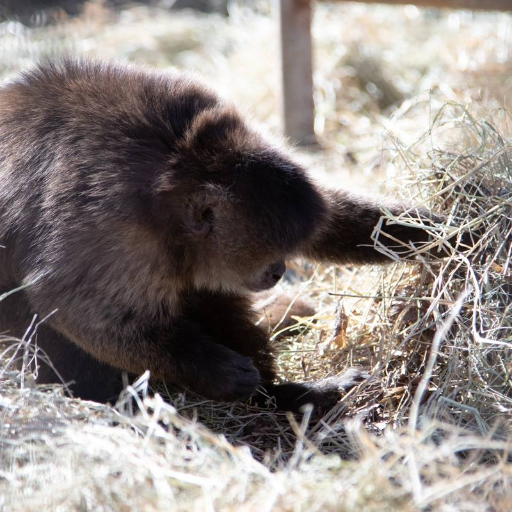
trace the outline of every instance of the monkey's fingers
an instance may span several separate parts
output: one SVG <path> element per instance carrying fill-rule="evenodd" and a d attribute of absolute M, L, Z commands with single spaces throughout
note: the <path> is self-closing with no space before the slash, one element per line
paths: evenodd
<path fill-rule="evenodd" d="M 260 381 L 260 375 L 253 363 L 251 358 L 246 356 L 240 355 L 229 349 L 223 347 L 220 349 L 231 355 L 222 361 L 217 361 L 207 369 L 205 368 L 206 378 L 201 379 L 201 386 L 190 387 L 196 392 L 208 398 L 219 401 L 233 401 L 246 399 L 253 394 Z"/>

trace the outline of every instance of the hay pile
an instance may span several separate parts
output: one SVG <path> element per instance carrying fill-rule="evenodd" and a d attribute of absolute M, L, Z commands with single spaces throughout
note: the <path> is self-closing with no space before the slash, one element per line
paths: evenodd
<path fill-rule="evenodd" d="M 368 72 L 383 56 L 367 50 L 403 44 L 403 37 L 389 43 L 415 16 L 423 16 L 423 26 L 448 26 L 450 16 L 380 6 L 318 6 L 318 127 L 323 127 L 325 151 L 297 155 L 330 181 L 370 181 L 369 187 L 386 174 L 389 189 L 411 203 L 421 203 L 447 215 L 446 226 L 433 231 L 433 245 L 445 251 L 438 259 L 422 250 L 386 267 L 337 268 L 297 262 L 293 280 L 282 286 L 314 304 L 315 318 L 300 319 L 301 333 L 286 337 L 275 335 L 282 379 L 305 380 L 331 375 L 352 364 L 370 367 L 373 377 L 343 398 L 339 405 L 322 418 L 307 414 L 302 418 L 240 404 L 218 404 L 175 390 L 160 390 L 167 401 L 147 396 L 147 375 L 134 384 L 114 408 L 66 398 L 59 386 L 35 388 L 33 377 L 36 339 L 4 339 L 0 370 L 0 507 L 2 510 L 244 510 L 364 511 L 431 509 L 432 510 L 508 510 L 512 499 L 512 122 L 504 99 L 510 67 L 506 55 L 493 60 L 478 56 L 486 73 L 478 73 L 440 53 L 456 37 L 451 32 L 441 41 L 417 31 L 433 51 L 432 64 L 425 57 L 412 69 L 414 57 L 419 58 L 413 32 L 404 32 L 413 56 L 394 51 L 393 73 L 382 66 L 371 74 L 378 83 L 368 88 Z M 274 64 L 266 53 L 272 46 L 273 23 L 259 11 L 238 11 L 239 20 L 253 20 L 252 41 L 243 27 L 220 19 L 190 14 L 150 17 L 141 7 L 123 12 L 114 24 L 107 13 L 93 24 L 85 16 L 59 28 L 1 28 L 0 48 L 12 51 L 2 60 L 4 75 L 36 58 L 45 46 L 64 43 L 83 54 L 108 41 L 108 53 L 127 57 L 126 35 L 137 24 L 145 35 L 139 47 L 130 39 L 130 58 L 146 45 L 153 64 L 197 62 L 227 85 L 236 69 L 249 75 L 232 89 L 238 100 L 245 96 L 258 105 L 255 115 L 272 127 L 275 123 L 275 93 L 268 78 L 252 90 L 242 84 L 253 77 L 243 56 L 251 55 L 266 77 Z M 504 36 L 486 14 L 464 26 L 457 46 L 458 59 L 485 41 L 490 55 L 496 55 Z M 453 248 L 445 241 L 471 229 L 476 234 L 474 246 Z M 339 45 L 340 22 L 351 40 L 365 41 L 365 46 Z M 206 29 L 223 25 L 227 36 L 212 41 Z M 417 222 L 414 218 L 394 219 L 384 212 L 383 222 Z M 185 49 L 162 51 L 181 41 Z M 12 32 L 24 31 L 17 47 Z M 441 81 L 442 65 L 453 68 Z M 378 150 L 373 135 L 384 133 Z M 497 17 L 500 27 L 509 17 Z M 346 171 L 332 172 L 344 163 Z"/>

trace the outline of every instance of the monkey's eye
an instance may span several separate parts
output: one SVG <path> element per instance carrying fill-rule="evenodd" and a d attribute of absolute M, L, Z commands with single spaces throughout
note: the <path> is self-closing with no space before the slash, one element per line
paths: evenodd
<path fill-rule="evenodd" d="M 214 219 L 214 214 L 213 210 L 209 207 L 206 207 L 202 212 L 201 217 L 201 221 L 202 219 L 203 223 L 210 226 L 210 231 L 214 230 L 213 229 Z"/>

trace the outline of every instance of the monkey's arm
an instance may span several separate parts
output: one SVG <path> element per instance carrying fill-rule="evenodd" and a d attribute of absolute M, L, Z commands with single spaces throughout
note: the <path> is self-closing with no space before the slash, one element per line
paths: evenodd
<path fill-rule="evenodd" d="M 252 309 L 251 299 L 247 296 L 206 291 L 197 291 L 187 295 L 184 299 L 186 306 L 183 313 L 190 321 L 201 325 L 203 330 L 209 334 L 215 342 L 225 346 L 243 355 L 251 357 L 260 375 L 262 383 L 271 382 L 276 378 L 276 369 L 274 353 L 271 346 L 268 332 L 259 326 L 255 325 L 257 318 Z"/>
<path fill-rule="evenodd" d="M 324 194 L 328 207 L 328 211 L 317 233 L 305 248 L 301 251 L 303 256 L 319 261 L 329 261 L 335 263 L 370 263 L 389 262 L 390 258 L 376 249 L 372 235 L 384 214 L 382 209 L 383 205 L 366 198 L 353 195 L 343 191 L 329 190 Z M 407 248 L 411 242 L 416 246 L 429 241 L 430 236 L 429 229 L 442 219 L 423 208 L 413 209 L 407 209 L 409 217 L 420 219 L 425 227 L 406 225 L 408 219 L 404 218 L 404 224 L 387 222 L 385 218 L 381 224 L 381 232 L 378 237 L 379 243 L 399 254 L 410 252 Z M 393 215 L 398 216 L 406 211 L 406 207 L 394 205 L 385 205 Z M 410 224 L 414 223 L 411 218 Z"/>

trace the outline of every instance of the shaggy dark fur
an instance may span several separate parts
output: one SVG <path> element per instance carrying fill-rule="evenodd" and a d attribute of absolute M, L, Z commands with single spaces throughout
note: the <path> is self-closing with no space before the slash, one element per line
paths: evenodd
<path fill-rule="evenodd" d="M 259 385 L 283 408 L 296 410 L 307 401 L 325 407 L 336 401 L 340 392 L 365 377 L 357 369 L 322 383 L 277 385 L 274 358 L 266 330 L 256 326 L 247 293 L 271 288 L 283 275 L 285 258 L 301 254 L 316 260 L 343 263 L 386 262 L 386 257 L 374 250 L 371 234 L 381 215 L 381 205 L 340 191 L 322 190 L 311 181 L 304 169 L 246 125 L 238 112 L 206 87 L 177 72 L 161 73 L 101 63 L 63 61 L 38 67 L 0 88 L 0 244 L 0 293 L 24 284 L 29 286 L 0 303 L 0 330 L 21 337 L 34 315 L 50 317 L 38 330 L 37 341 L 54 365 L 41 364 L 39 382 L 67 381 L 76 396 L 103 401 L 114 399 L 121 390 L 121 371 L 136 375 L 149 369 L 153 378 L 184 386 L 214 400 L 237 400 L 254 395 Z M 416 243 L 428 240 L 428 232 L 394 224 L 385 230 L 397 240 Z M 390 205 L 396 214 L 404 208 Z M 417 214 L 430 219 L 426 211 Z M 386 237 L 384 243 L 397 244 Z"/>

